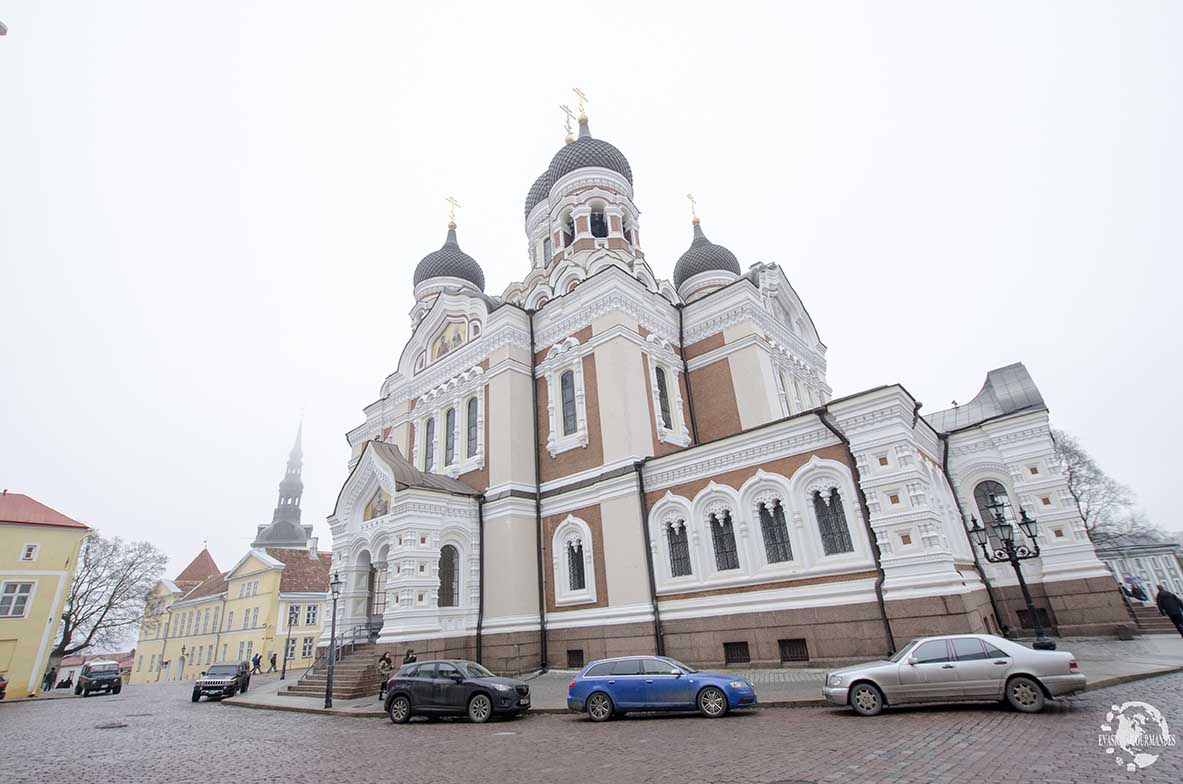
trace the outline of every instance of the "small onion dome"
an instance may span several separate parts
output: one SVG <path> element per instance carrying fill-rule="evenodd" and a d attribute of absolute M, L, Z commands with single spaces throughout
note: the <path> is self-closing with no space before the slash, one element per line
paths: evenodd
<path fill-rule="evenodd" d="M 525 205 L 525 215 L 527 218 L 535 206 L 548 198 L 551 185 L 549 171 L 544 171 L 535 181 L 531 187 L 526 198 Z"/>
<path fill-rule="evenodd" d="M 590 134 L 586 117 L 580 116 L 579 121 L 579 134 L 577 139 L 563 146 L 553 157 L 548 170 L 550 185 L 557 183 L 562 177 L 571 172 L 584 167 L 597 167 L 609 169 L 623 176 L 632 185 L 633 177 L 630 165 L 624 155 L 613 145 L 605 141 L 593 138 Z"/>
<path fill-rule="evenodd" d="M 709 271 L 727 271 L 740 275 L 740 266 L 735 255 L 725 247 L 710 242 L 703 232 L 697 218 L 693 222 L 694 238 L 689 248 L 677 261 L 674 271 L 674 285 L 680 288 L 684 282 L 701 273 Z"/>
<path fill-rule="evenodd" d="M 417 265 L 414 275 L 415 286 L 426 280 L 439 277 L 459 278 L 473 283 L 479 290 L 484 291 L 485 281 L 483 271 L 477 261 L 461 250 L 458 246 L 455 223 L 449 223 L 449 229 L 445 243 L 440 249 L 425 256 Z"/>

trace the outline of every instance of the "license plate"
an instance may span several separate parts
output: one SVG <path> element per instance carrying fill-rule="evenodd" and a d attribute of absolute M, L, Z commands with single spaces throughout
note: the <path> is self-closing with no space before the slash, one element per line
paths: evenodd
<path fill-rule="evenodd" d="M 522 698 L 524 699 L 520 699 L 518 704 L 521 706 L 527 706 L 530 704 L 530 700 L 527 698 Z"/>

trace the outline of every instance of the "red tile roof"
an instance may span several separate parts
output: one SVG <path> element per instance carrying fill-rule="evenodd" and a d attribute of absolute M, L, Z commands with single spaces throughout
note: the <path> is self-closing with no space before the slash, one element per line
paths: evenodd
<path fill-rule="evenodd" d="M 226 590 L 226 581 L 223 574 L 216 574 L 208 577 L 186 592 L 182 599 L 187 600 L 216 595 Z"/>
<path fill-rule="evenodd" d="M 331 566 L 331 552 L 318 552 L 316 559 L 312 558 L 309 550 L 292 548 L 266 548 L 265 552 L 272 557 L 284 563 L 280 587 L 280 592 L 328 592 Z"/>
<path fill-rule="evenodd" d="M 184 590 L 194 586 L 212 575 L 220 575 L 221 571 L 217 566 L 207 548 L 204 548 L 174 580 Z M 189 583 L 188 587 L 182 583 Z"/>
<path fill-rule="evenodd" d="M 64 657 L 59 664 L 59 670 L 62 668 L 82 665 L 94 660 L 110 660 L 119 663 L 121 669 L 127 667 L 131 666 L 134 656 L 134 649 L 130 651 L 113 653 L 87 654 L 76 654 Z"/>
<path fill-rule="evenodd" d="M 26 495 L 18 493 L 11 493 L 5 490 L 0 496 L 0 524 L 40 525 L 69 528 L 88 529 L 86 525 L 68 517 Z"/>

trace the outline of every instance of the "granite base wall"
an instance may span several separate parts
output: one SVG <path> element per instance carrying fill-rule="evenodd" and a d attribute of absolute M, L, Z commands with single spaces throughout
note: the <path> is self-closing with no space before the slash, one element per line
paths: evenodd
<path fill-rule="evenodd" d="M 1034 605 L 1047 611 L 1051 633 L 1061 636 L 1116 636 L 1123 627 L 1131 631 L 1135 630 L 1135 625 L 1113 579 L 1108 576 L 1087 579 L 1032 583 L 1028 585 Z M 1003 622 L 1017 633 L 1030 634 L 1033 627 L 1021 625 L 1018 613 L 1027 609 L 1019 585 L 994 587 Z"/>

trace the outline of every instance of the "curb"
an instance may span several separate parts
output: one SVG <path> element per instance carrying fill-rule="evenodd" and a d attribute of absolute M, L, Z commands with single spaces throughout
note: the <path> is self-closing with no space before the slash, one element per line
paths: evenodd
<path fill-rule="evenodd" d="M 1092 682 L 1087 683 L 1085 691 L 1091 691 L 1103 688 L 1165 675 L 1183 672 L 1183 666 L 1173 666 L 1168 668 L 1105 678 Z"/>

